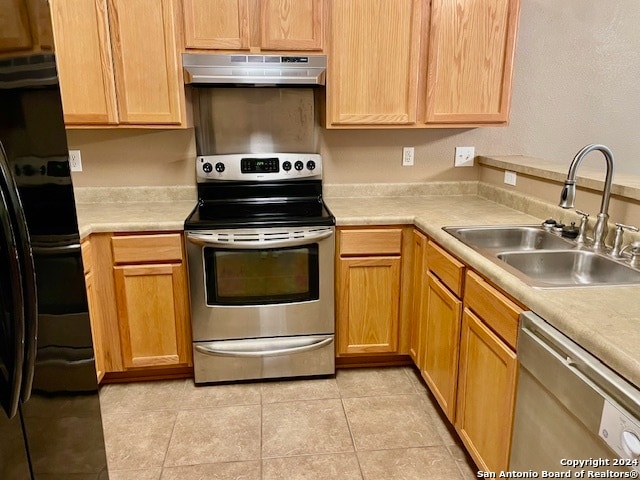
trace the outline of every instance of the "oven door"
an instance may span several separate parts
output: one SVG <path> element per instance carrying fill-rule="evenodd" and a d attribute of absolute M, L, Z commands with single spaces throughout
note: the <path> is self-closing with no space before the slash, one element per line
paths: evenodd
<path fill-rule="evenodd" d="M 334 259 L 334 227 L 305 227 L 293 228 L 244 229 L 186 232 L 190 284 L 193 339 L 197 341 L 318 334 L 332 334 L 334 330 L 334 295 L 333 291 Z"/>

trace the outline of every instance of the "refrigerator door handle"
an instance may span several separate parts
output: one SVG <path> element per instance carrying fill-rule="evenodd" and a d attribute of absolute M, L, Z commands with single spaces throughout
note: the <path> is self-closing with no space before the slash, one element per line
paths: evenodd
<path fill-rule="evenodd" d="M 5 203 L 14 232 L 20 269 L 24 310 L 24 371 L 22 377 L 21 399 L 24 403 L 30 398 L 34 374 L 37 349 L 38 319 L 36 281 L 34 263 L 29 234 L 22 204 L 12 176 L 11 176 L 4 147 L 0 141 L 0 154 L 2 158 L 2 168 L 0 168 L 0 180 L 6 196 Z"/>
<path fill-rule="evenodd" d="M 6 167 L 2 146 L 0 143 L 0 210 L 0 240 L 4 244 L 0 249 L 5 250 L 10 278 L 12 310 L 9 321 L 11 324 L 7 331 L 14 336 L 6 342 L 12 344 L 13 352 L 12 358 L 7 359 L 10 363 L 7 374 L 9 383 L 8 388 L 8 396 L 1 399 L 8 417 L 12 418 L 16 415 L 20 401 L 25 353 L 25 325 L 24 320 L 22 280 L 19 257 L 14 230 L 12 226 L 7 199 L 8 194 L 5 181 Z"/>

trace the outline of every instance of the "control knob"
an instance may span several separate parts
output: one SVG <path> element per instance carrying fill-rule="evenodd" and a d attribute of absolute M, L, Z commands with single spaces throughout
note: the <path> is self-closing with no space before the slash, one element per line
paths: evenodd
<path fill-rule="evenodd" d="M 221 173 L 225 171 L 225 167 L 224 163 L 220 162 L 217 162 L 215 166 L 215 168 L 216 172 Z"/>
<path fill-rule="evenodd" d="M 282 165 L 283 170 L 286 171 L 290 171 L 292 167 L 292 165 L 290 161 L 284 161 Z"/>
<path fill-rule="evenodd" d="M 640 459 L 640 438 L 637 433 L 629 430 L 622 431 L 622 443 L 623 449 L 628 456 L 632 459 L 636 460 Z"/>
<path fill-rule="evenodd" d="M 297 171 L 301 171 L 304 167 L 304 165 L 302 161 L 296 161 L 294 165 L 294 167 Z"/>
<path fill-rule="evenodd" d="M 202 165 L 202 170 L 206 173 L 211 173 L 213 169 L 213 167 L 211 163 L 207 162 Z"/>
<path fill-rule="evenodd" d="M 312 160 L 308 160 L 306 164 L 308 170 L 313 171 L 316 167 L 316 163 Z"/>

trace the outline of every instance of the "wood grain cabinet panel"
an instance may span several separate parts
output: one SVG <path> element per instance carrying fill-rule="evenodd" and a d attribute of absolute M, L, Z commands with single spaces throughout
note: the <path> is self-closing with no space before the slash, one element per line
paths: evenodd
<path fill-rule="evenodd" d="M 268 50 L 299 50 L 320 51 L 323 47 L 323 10 L 324 0 L 262 0 L 260 4 L 261 8 L 261 48 Z"/>
<path fill-rule="evenodd" d="M 412 236 L 413 245 L 412 272 L 412 305 L 411 316 L 410 355 L 417 366 L 420 367 L 423 362 L 424 347 L 423 330 L 425 327 L 423 323 L 423 316 L 426 311 L 426 288 L 427 284 L 426 265 L 426 251 L 427 239 L 425 235 L 415 229 Z"/>
<path fill-rule="evenodd" d="M 183 10 L 185 41 L 185 47 L 189 49 L 216 49 L 249 50 L 249 0 L 183 0 Z"/>
<path fill-rule="evenodd" d="M 324 42 L 324 0 L 183 0 L 183 9 L 185 44 L 186 49 L 209 50 L 228 50 L 257 52 L 264 51 L 322 51 Z"/>
<path fill-rule="evenodd" d="M 62 97 L 65 125 L 114 125 L 118 123 L 118 117 L 116 96 L 106 0 L 52 0 L 51 6 L 56 48 L 56 58 Z"/>
<path fill-rule="evenodd" d="M 508 470 L 516 387 L 517 365 L 516 354 L 473 313 L 466 308 L 463 315 L 460 354 L 459 377 L 455 427 L 481 471 L 504 471 Z"/>
<path fill-rule="evenodd" d="M 458 374 L 458 366 L 460 331 L 460 327 L 462 308 L 462 301 L 455 296 L 439 279 L 429 272 L 428 279 L 425 320 L 426 326 L 424 334 L 425 352 L 422 374 L 435 397 L 450 421 L 454 422 Z"/>
<path fill-rule="evenodd" d="M 124 124 L 180 124 L 182 120 L 181 97 L 183 87 L 180 78 L 181 65 L 179 61 L 174 20 L 173 0 L 109 0 L 109 16 L 118 106 L 120 122 Z"/>
<path fill-rule="evenodd" d="M 503 123 L 508 121 L 511 90 L 511 82 L 516 31 L 519 12 L 519 0 L 432 0 L 429 42 L 429 59 L 427 69 L 427 91 L 426 122 L 437 123 Z"/>
<path fill-rule="evenodd" d="M 189 334 L 185 327 L 188 321 L 187 315 L 185 274 L 183 264 L 157 264 L 155 265 L 130 265 L 114 267 L 123 358 L 125 368 L 155 367 L 190 364 L 190 349 Z"/>
<path fill-rule="evenodd" d="M 346 0 L 332 0 L 330 6 L 331 22 L 330 27 L 329 78 L 327 86 L 328 108 L 328 125 L 410 125 L 416 122 L 421 20 L 424 4 L 423 0 L 370 0 L 366 1 Z"/>
<path fill-rule="evenodd" d="M 22 0 L 0 0 L 0 54 L 6 52 L 14 52 L 27 51 L 32 49 L 34 45 L 32 34 L 32 24 L 26 2 Z"/>
<path fill-rule="evenodd" d="M 339 263 L 338 314 L 338 354 L 395 353 L 398 348 L 398 328 L 401 261 L 399 257 L 373 257 L 371 258 L 342 258 Z"/>
<path fill-rule="evenodd" d="M 175 0 L 51 0 L 53 27 L 65 122 L 69 127 L 98 126 L 132 126 L 185 125 L 185 95 L 182 79 L 176 23 Z"/>

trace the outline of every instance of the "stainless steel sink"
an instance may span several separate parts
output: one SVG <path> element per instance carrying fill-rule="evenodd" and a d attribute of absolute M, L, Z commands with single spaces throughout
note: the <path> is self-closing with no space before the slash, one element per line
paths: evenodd
<path fill-rule="evenodd" d="M 563 251 L 546 251 L 508 252 L 496 254 L 497 258 L 501 260 L 533 280 L 532 285 L 541 287 L 548 286 L 564 287 L 598 285 L 621 285 L 640 284 L 640 271 L 631 268 L 619 262 L 594 252 L 582 250 L 565 250 Z"/>
<path fill-rule="evenodd" d="M 531 286 L 538 288 L 560 288 L 594 286 L 640 285 L 640 271 L 625 264 L 624 259 L 614 259 L 602 252 L 596 252 L 577 245 L 575 241 L 561 237 L 536 225 L 514 225 L 512 226 L 466 226 L 442 227 L 445 231 L 477 251 L 485 257 Z"/>
<path fill-rule="evenodd" d="M 536 226 L 519 225 L 517 226 L 486 226 L 454 227 L 443 227 L 446 231 L 469 246 L 482 249 L 519 250 L 550 250 L 575 248 L 575 244 L 569 240 Z"/>

